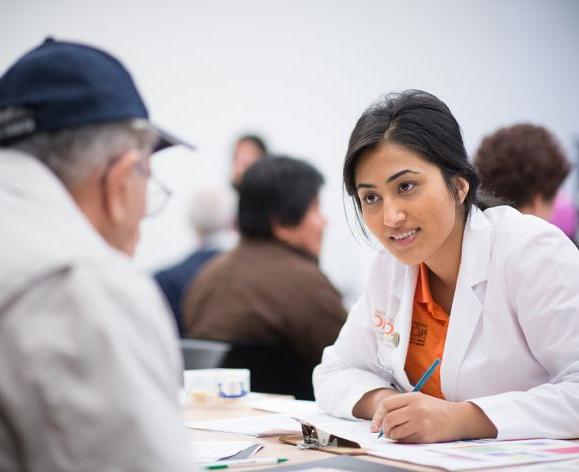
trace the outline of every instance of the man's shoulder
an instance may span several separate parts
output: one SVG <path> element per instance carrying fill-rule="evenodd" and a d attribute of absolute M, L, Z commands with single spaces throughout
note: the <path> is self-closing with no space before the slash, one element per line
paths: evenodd
<path fill-rule="evenodd" d="M 164 268 L 155 273 L 155 278 L 161 282 L 166 282 L 170 281 L 176 283 L 184 283 L 199 272 L 200 269 L 204 266 L 212 259 L 220 253 L 220 251 L 216 249 L 202 249 L 189 254 L 186 258 L 175 264 Z"/>

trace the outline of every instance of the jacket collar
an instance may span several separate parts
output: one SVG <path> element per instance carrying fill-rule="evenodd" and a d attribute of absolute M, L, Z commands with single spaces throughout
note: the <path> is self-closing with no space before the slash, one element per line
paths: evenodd
<path fill-rule="evenodd" d="M 261 238 L 245 236 L 242 236 L 239 243 L 239 246 L 252 249 L 257 247 L 261 253 L 265 247 L 273 250 L 289 252 L 298 256 L 301 258 L 306 259 L 319 266 L 319 261 L 317 257 L 300 248 L 288 244 L 273 237 L 269 238 Z"/>
<path fill-rule="evenodd" d="M 110 246 L 96 231 L 82 212 L 62 183 L 50 169 L 36 158 L 30 155 L 18 151 L 1 149 L 0 154 L 0 188 L 5 192 L 27 202 L 31 208 L 35 208 L 38 212 L 37 224 L 55 233 L 59 233 L 69 241 L 68 251 L 77 246 L 72 241 L 79 241 L 79 248 L 91 244 L 95 251 L 106 250 L 120 254 L 124 254 Z M 41 218 L 45 218 L 46 222 L 41 224 Z"/>

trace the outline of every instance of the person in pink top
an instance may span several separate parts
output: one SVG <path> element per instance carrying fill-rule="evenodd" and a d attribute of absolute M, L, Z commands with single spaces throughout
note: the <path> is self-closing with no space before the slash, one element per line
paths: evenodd
<path fill-rule="evenodd" d="M 554 202 L 553 209 L 550 220 L 549 221 L 558 227 L 568 236 L 572 239 L 575 240 L 577 232 L 577 225 L 578 221 L 577 210 L 565 192 L 559 192 L 556 197 Z"/>

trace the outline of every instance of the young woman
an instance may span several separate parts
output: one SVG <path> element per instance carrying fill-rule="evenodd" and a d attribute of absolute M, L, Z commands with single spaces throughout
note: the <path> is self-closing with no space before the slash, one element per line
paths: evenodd
<path fill-rule="evenodd" d="M 364 226 L 386 250 L 376 255 L 365 292 L 353 308 L 335 344 L 325 350 L 322 361 L 313 374 L 317 402 L 332 415 L 372 419 L 371 430 L 402 442 L 424 443 L 474 438 L 579 438 L 579 255 L 576 247 L 554 226 L 505 206 L 481 210 L 477 198 L 478 177 L 467 157 L 458 124 L 445 104 L 427 92 L 412 90 L 387 96 L 363 113 L 352 133 L 344 165 L 344 183 Z M 419 392 L 412 392 L 420 378 L 436 359 L 443 361 Z"/>

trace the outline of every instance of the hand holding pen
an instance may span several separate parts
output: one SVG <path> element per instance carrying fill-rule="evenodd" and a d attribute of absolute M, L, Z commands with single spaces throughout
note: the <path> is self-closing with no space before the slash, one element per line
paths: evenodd
<path fill-rule="evenodd" d="M 424 373 L 416 384 L 412 391 L 413 392 L 418 392 L 422 389 L 424 385 L 429 379 L 433 374 L 441 361 L 440 359 L 436 359 L 432 364 Z M 382 427 L 381 426 L 378 436 L 378 440 L 384 436 L 384 431 Z M 391 403 L 393 402 L 388 402 Z"/>

